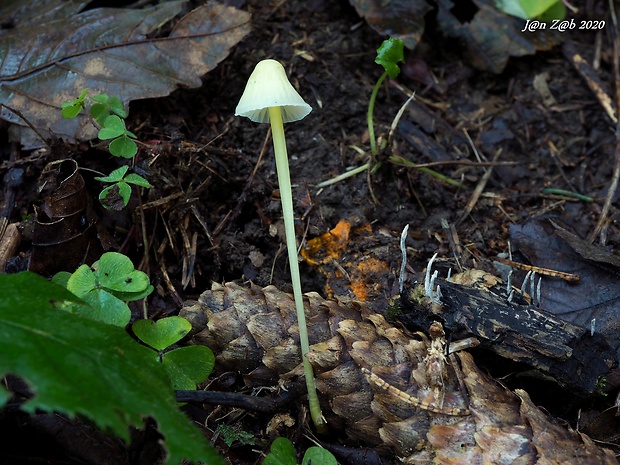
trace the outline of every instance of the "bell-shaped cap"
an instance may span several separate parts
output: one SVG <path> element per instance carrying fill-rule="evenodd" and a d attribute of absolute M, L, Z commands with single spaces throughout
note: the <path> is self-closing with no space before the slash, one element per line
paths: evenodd
<path fill-rule="evenodd" d="M 250 76 L 245 89 L 235 111 L 235 116 L 245 116 L 255 122 L 266 123 L 270 122 L 268 107 L 280 107 L 284 123 L 297 121 L 302 119 L 312 111 L 311 107 L 305 102 L 288 80 L 284 67 L 277 61 L 268 59 L 259 62 Z"/>

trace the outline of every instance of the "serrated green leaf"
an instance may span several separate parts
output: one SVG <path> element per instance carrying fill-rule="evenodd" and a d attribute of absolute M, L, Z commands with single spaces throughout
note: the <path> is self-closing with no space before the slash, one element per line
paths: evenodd
<path fill-rule="evenodd" d="M 215 362 L 215 358 L 212 351 L 207 346 L 188 346 L 175 349 L 163 355 L 163 366 L 168 375 L 174 389 L 183 390 L 191 390 L 196 389 L 196 385 L 204 381 L 213 370 Z"/>
<path fill-rule="evenodd" d="M 149 188 L 153 186 L 144 178 L 134 173 L 131 173 L 125 177 L 124 181 L 131 184 L 137 185 L 141 187 Z"/>
<path fill-rule="evenodd" d="M 104 122 L 104 126 L 99 130 L 98 136 L 100 140 L 107 140 L 116 138 L 124 134 L 126 129 L 124 121 L 116 115 L 111 115 L 106 118 Z"/>
<path fill-rule="evenodd" d="M 111 172 L 108 176 L 98 177 L 94 177 L 94 179 L 103 182 L 111 182 L 109 183 L 117 182 L 123 179 L 124 175 L 128 171 L 129 167 L 127 166 L 123 166 Z"/>
<path fill-rule="evenodd" d="M 338 465 L 337 461 L 333 454 L 324 448 L 316 446 L 312 446 L 306 450 L 302 461 L 302 465 Z"/>
<path fill-rule="evenodd" d="M 167 463 L 176 464 L 184 459 L 216 465 L 225 465 L 223 461 L 189 420 L 179 411 L 168 379 L 160 364 L 153 360 L 152 351 L 132 340 L 123 329 L 108 325 L 53 309 L 51 301 L 78 300 L 65 289 L 30 272 L 0 276 L 0 377 L 10 373 L 23 379 L 31 386 L 35 396 L 23 405 L 22 409 L 30 413 L 40 410 L 47 412 L 58 412 L 69 416 L 84 415 L 102 429 L 110 430 L 125 440 L 129 440 L 129 427 L 141 428 L 146 418 L 154 418 L 162 435 L 168 452 Z M 8 396 L 0 390 L 0 405 L 7 401 Z"/>
<path fill-rule="evenodd" d="M 144 291 L 150 284 L 148 276 L 144 272 L 134 269 L 134 266 L 130 259 L 124 255 L 116 252 L 106 252 L 101 257 L 92 267 L 96 269 L 94 273 L 100 285 L 113 292 L 135 293 Z"/>
<path fill-rule="evenodd" d="M 125 158 L 130 158 L 134 157 L 137 153 L 137 144 L 126 135 L 124 135 L 112 141 L 109 146 L 109 150 L 112 155 Z M 126 132 L 135 138 L 134 134 L 128 131 Z"/>
<path fill-rule="evenodd" d="M 289 439 L 282 437 L 278 437 L 273 442 L 270 448 L 270 453 L 265 458 L 262 463 L 264 465 L 296 465 L 297 461 L 294 447 L 292 443 Z"/>
<path fill-rule="evenodd" d="M 132 326 L 133 333 L 143 342 L 156 350 L 161 351 L 165 349 L 179 341 L 188 334 L 191 329 L 191 323 L 184 318 L 177 316 L 170 316 L 156 321 L 144 319 L 135 321 Z"/>
<path fill-rule="evenodd" d="M 391 78 L 397 77 L 400 72 L 400 67 L 396 64 L 399 62 L 404 62 L 404 44 L 402 40 L 393 38 L 385 40 L 377 50 L 377 56 L 375 60 L 376 63 L 382 66 Z"/>

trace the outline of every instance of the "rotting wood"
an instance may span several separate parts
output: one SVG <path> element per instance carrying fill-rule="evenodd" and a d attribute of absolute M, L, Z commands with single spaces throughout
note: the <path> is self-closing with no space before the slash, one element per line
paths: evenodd
<path fill-rule="evenodd" d="M 442 306 L 436 305 L 425 298 L 424 292 L 414 288 L 405 293 L 398 302 L 400 312 L 396 319 L 412 330 L 428 327 L 433 321 L 440 321 L 456 339 L 472 335 L 479 339 L 482 346 L 508 359 L 525 363 L 555 378 L 562 384 L 581 394 L 591 394 L 597 391 L 601 377 L 606 376 L 617 363 L 616 349 L 612 348 L 600 333 L 591 334 L 591 330 L 564 321 L 519 297 L 512 302 L 508 302 L 505 284 L 496 277 L 479 270 L 471 270 L 454 276 L 449 281 L 437 278 L 435 282 L 442 290 Z"/>
<path fill-rule="evenodd" d="M 344 304 L 325 300 L 313 292 L 304 296 L 311 347 L 307 355 L 313 366 L 324 412 L 331 428 L 344 430 L 352 440 L 391 454 L 406 463 L 426 464 L 437 463 L 467 464 L 486 463 L 554 463 L 561 456 L 559 463 L 618 464 L 611 451 L 598 447 L 586 436 L 557 425 L 532 404 L 525 392 L 511 392 L 478 369 L 469 352 L 456 353 L 469 399 L 470 415 L 457 417 L 427 411 L 395 398 L 392 393 L 378 386 L 369 384 L 361 368 L 367 369 L 395 388 L 429 405 L 436 401 L 426 364 L 431 340 L 422 333 L 412 333 L 389 324 L 384 317 L 370 312 L 367 307 L 354 303 Z M 193 322 L 193 344 L 207 344 L 216 354 L 216 369 L 241 371 L 248 386 L 301 382 L 301 368 L 294 303 L 291 296 L 271 286 L 264 288 L 227 283 L 213 285 L 212 289 L 203 293 L 198 302 L 188 302 L 180 314 Z M 443 386 L 443 409 L 461 409 L 465 401 L 458 385 L 453 366 L 449 364 Z"/>

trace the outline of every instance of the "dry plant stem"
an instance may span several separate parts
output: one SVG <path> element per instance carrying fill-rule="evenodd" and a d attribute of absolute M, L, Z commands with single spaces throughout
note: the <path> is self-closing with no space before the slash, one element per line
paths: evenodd
<path fill-rule="evenodd" d="M 611 182 L 598 222 L 594 230 L 588 237 L 589 242 L 593 242 L 596 237 L 602 230 L 607 219 L 611 204 L 620 180 L 620 119 L 616 114 L 616 134 L 615 163 Z M 616 109 L 617 113 L 620 114 L 620 56 L 620 39 L 618 36 L 618 24 L 613 1 L 609 0 L 610 10 L 613 28 L 611 32 L 612 36 L 613 58 L 613 65 L 615 85 Z"/>
<path fill-rule="evenodd" d="M 295 233 L 291 186 L 287 152 L 282 117 L 280 107 L 270 107 L 269 112 L 276 162 L 276 166 L 282 206 L 290 270 L 297 316 L 305 379 L 308 392 L 308 397 L 311 416 L 317 430 L 322 433 L 326 431 L 326 424 L 320 408 L 314 377 L 313 369 L 306 356 L 310 349 L 301 286 Z"/>

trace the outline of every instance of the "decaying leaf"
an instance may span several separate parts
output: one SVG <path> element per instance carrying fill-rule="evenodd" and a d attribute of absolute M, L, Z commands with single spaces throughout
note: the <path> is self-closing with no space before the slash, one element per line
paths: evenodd
<path fill-rule="evenodd" d="M 48 14 L 37 18 L 36 27 L 32 16 L 14 14 L 15 28 L 0 30 L 0 117 L 16 125 L 11 128 L 13 137 L 29 148 L 41 143 L 23 118 L 45 139 L 53 136 L 74 140 L 86 140 L 96 137 L 96 129 L 85 115 L 71 120 L 61 118 L 60 104 L 74 99 L 85 89 L 90 89 L 91 95 L 102 93 L 118 97 L 126 105 L 133 100 L 167 95 L 178 87 L 197 87 L 201 85 L 200 77 L 212 69 L 228 55 L 230 49 L 250 31 L 250 14 L 212 1 L 192 11 L 180 19 L 167 37 L 152 37 L 160 27 L 182 12 L 185 1 L 173 1 L 142 9 L 97 8 L 73 14 L 84 2 L 53 1 L 55 8 L 48 8 Z M 30 9 L 37 10 L 39 2 L 31 1 Z"/>
<path fill-rule="evenodd" d="M 465 45 L 468 56 L 473 66 L 480 69 L 497 73 L 502 72 L 510 56 L 519 56 L 535 54 L 536 48 L 527 35 L 523 34 L 517 26 L 520 20 L 509 16 L 497 9 L 491 0 L 474 0 L 474 8 L 478 10 L 470 20 L 459 19 L 453 12 L 455 7 L 454 2 L 450 0 L 439 0 L 438 20 L 444 34 L 458 39 Z"/>
<path fill-rule="evenodd" d="M 424 0 L 396 0 L 388 2 L 376 0 L 350 0 L 350 2 L 356 9 L 359 15 L 366 19 L 370 26 L 374 28 L 379 34 L 403 40 L 406 47 L 413 49 L 418 44 L 424 31 L 424 16 L 432 7 Z"/>
<path fill-rule="evenodd" d="M 559 426 L 532 404 L 525 392 L 513 393 L 480 371 L 468 353 L 458 353 L 459 363 L 446 365 L 441 384 L 441 400 L 437 394 L 437 384 L 429 364 L 434 340 L 422 333 L 411 333 L 390 325 L 383 317 L 354 302 L 346 305 L 322 299 L 317 293 L 307 293 L 305 299 L 311 347 L 307 356 L 313 365 L 325 415 L 334 429 L 343 426 L 350 438 L 400 457 L 406 463 L 426 464 L 435 463 L 467 464 L 516 463 L 522 464 L 549 463 L 618 464 L 611 451 L 599 447 L 583 435 Z M 293 297 L 270 286 L 262 289 L 229 284 L 217 284 L 202 294 L 198 302 L 188 302 L 180 314 L 192 321 L 195 332 L 192 343 L 209 345 L 216 354 L 216 369 L 241 371 L 247 385 L 263 385 L 269 381 L 299 382 L 302 375 Z M 456 370 L 462 370 L 465 392 L 460 390 Z M 362 372 L 363 368 L 382 381 L 376 382 Z"/>
<path fill-rule="evenodd" d="M 32 253 L 29 264 L 29 270 L 50 277 L 58 271 L 73 271 L 87 259 L 91 247 L 94 219 L 88 208 L 88 198 L 83 177 L 79 172 L 77 162 L 71 159 L 54 161 L 47 165 L 43 171 L 39 182 L 42 200 L 40 207 L 35 207 L 35 220 L 32 241 Z"/>
<path fill-rule="evenodd" d="M 618 317 L 618 303 L 620 299 L 620 260 L 606 250 L 588 243 L 558 224 L 558 222 L 547 219 L 535 219 L 520 225 L 510 225 L 511 242 L 515 251 L 524 256 L 529 264 L 561 271 L 566 271 L 579 275 L 581 279 L 577 282 L 572 283 L 559 279 L 543 277 L 541 305 L 546 311 L 566 321 L 603 335 L 615 349 L 620 349 L 620 321 Z"/>

